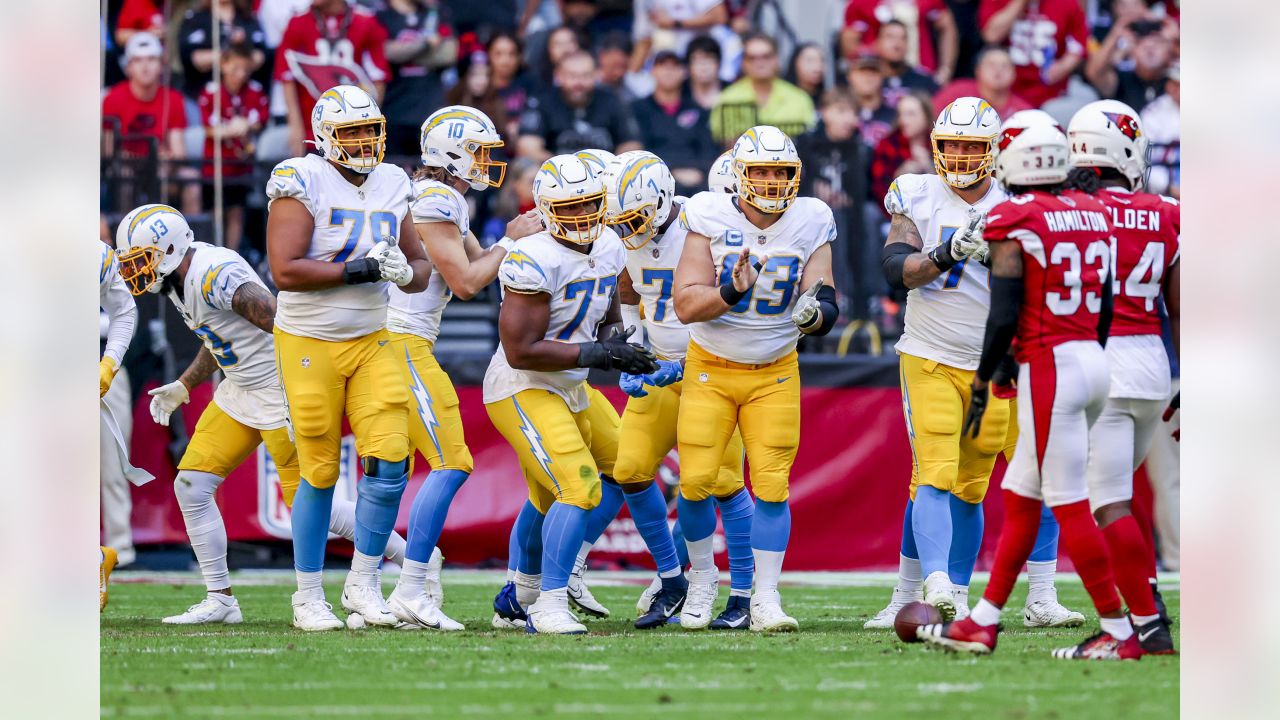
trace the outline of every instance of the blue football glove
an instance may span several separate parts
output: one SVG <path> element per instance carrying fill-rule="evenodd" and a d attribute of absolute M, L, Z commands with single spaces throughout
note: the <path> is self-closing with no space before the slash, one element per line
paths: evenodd
<path fill-rule="evenodd" d="M 623 372 L 620 376 L 619 387 L 628 395 L 632 397 L 639 398 L 645 397 L 648 393 L 642 388 L 648 376 L 641 374 L 632 374 Z"/>
<path fill-rule="evenodd" d="M 645 376 L 646 381 L 658 387 L 663 387 L 681 381 L 683 377 L 683 363 L 676 361 L 658 360 L 658 370 Z"/>

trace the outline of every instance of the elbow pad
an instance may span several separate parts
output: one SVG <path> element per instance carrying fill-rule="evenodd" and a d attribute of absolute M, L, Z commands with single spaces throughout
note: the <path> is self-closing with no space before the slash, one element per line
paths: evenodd
<path fill-rule="evenodd" d="M 836 303 L 836 292 L 831 286 L 823 286 L 817 293 L 815 297 L 819 304 L 820 310 L 820 320 L 815 329 L 806 331 L 806 335 L 817 336 L 825 336 L 832 330 L 839 316 L 839 309 Z"/>
<path fill-rule="evenodd" d="M 906 258 L 919 251 L 910 244 L 898 242 L 885 245 L 881 251 L 882 270 L 885 278 L 891 287 L 900 290 L 908 290 L 903 277 L 904 267 Z"/>

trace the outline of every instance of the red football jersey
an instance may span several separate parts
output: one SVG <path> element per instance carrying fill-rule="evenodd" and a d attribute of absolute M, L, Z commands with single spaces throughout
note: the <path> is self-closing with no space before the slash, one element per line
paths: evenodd
<path fill-rule="evenodd" d="M 864 50 L 872 49 L 882 24 L 902 15 L 895 13 L 895 5 L 915 5 L 916 22 L 914 29 L 908 25 L 908 32 L 916 32 L 919 54 L 919 65 L 931 73 L 938 68 L 932 35 L 933 25 L 940 13 L 947 9 L 943 0 L 849 0 L 846 5 L 844 17 L 844 26 L 853 28 L 861 32 L 861 43 Z"/>
<path fill-rule="evenodd" d="M 198 101 L 205 127 L 210 128 L 237 117 L 244 117 L 251 125 L 264 126 L 269 118 L 269 100 L 262 85 L 250 79 L 238 93 L 232 95 L 225 86 L 219 86 L 212 83 L 207 84 Z M 223 140 L 221 144 L 223 160 L 253 160 L 252 144 L 254 137 L 250 136 Z M 253 169 L 246 166 L 224 166 L 224 176 L 237 176 L 249 174 Z M 207 137 L 203 156 L 210 160 L 214 157 L 215 145 L 212 137 Z M 214 116 L 214 95 L 221 93 L 221 119 Z M 204 171 L 206 176 L 212 176 L 213 164 L 207 164 Z"/>
<path fill-rule="evenodd" d="M 1115 239 L 1112 256 L 1114 304 L 1114 316 L 1110 332 L 1111 336 L 1142 335 L 1160 335 L 1162 331 L 1157 299 L 1160 295 L 1166 271 L 1178 261 L 1180 250 L 1180 206 L 1175 199 L 1154 194 L 1109 187 L 1096 196 L 1108 209 Z"/>
<path fill-rule="evenodd" d="M 1067 77 L 1051 85 L 1043 83 L 1041 70 L 1069 53 L 1084 56 L 1088 33 L 1087 21 L 1079 0 L 1030 0 L 1023 12 L 1014 22 L 1006 43 L 1016 70 L 1013 91 L 1035 107 L 1062 94 L 1068 85 Z M 978 11 L 979 27 L 985 27 L 993 15 L 1002 10 L 1011 0 L 981 0 Z"/>
<path fill-rule="evenodd" d="M 1065 342 L 1096 339 L 1103 292 L 1103 280 L 1110 264 L 1112 231 L 1106 207 L 1095 197 L 1072 191 L 1057 195 L 1036 191 L 1011 198 L 989 210 L 984 237 L 990 243 L 1012 241 L 1020 244 L 1024 271 L 1024 296 L 1018 324 L 1016 358 L 1024 363 L 1042 352 Z"/>
<path fill-rule="evenodd" d="M 345 14 L 324 16 L 314 11 L 307 11 L 292 18 L 286 28 L 276 54 L 274 76 L 277 81 L 295 81 L 297 85 L 304 127 L 309 130 L 310 116 L 318 96 L 328 89 L 340 84 L 358 85 L 373 93 L 373 83 L 385 82 L 391 70 L 385 56 L 386 31 L 376 19 L 363 8 L 348 8 Z"/>

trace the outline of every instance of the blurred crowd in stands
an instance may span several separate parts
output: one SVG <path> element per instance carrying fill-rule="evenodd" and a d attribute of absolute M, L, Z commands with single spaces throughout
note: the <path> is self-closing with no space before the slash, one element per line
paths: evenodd
<path fill-rule="evenodd" d="M 373 91 L 388 119 L 388 160 L 409 167 L 417 162 L 419 123 L 442 104 L 467 104 L 487 112 L 503 133 L 510 170 L 501 191 L 467 194 L 482 243 L 501 237 L 504 220 L 532 207 L 531 180 L 538 163 L 551 154 L 588 148 L 653 151 L 670 165 L 682 195 L 704 189 L 711 162 L 747 127 L 772 124 L 794 136 L 804 164 L 802 193 L 821 198 L 835 210 L 840 224 L 836 277 L 849 317 L 893 334 L 902 298 L 892 298 L 879 273 L 878 252 L 889 223 L 880 202 L 891 180 L 902 173 L 933 173 L 929 131 L 938 112 L 957 96 L 981 95 L 1002 115 L 1039 106 L 1066 124 L 1074 110 L 1097 97 L 1119 98 L 1138 110 L 1152 143 L 1150 191 L 1179 195 L 1179 6 L 1170 0 L 110 0 L 103 22 L 103 229 L 141 202 L 167 201 L 191 216 L 197 229 L 213 215 L 215 173 L 221 177 L 221 238 L 210 228 L 198 238 L 231 246 L 260 264 L 264 245 L 264 177 L 276 161 L 308 151 L 310 110 L 318 94 L 337 83 L 356 83 Z"/>

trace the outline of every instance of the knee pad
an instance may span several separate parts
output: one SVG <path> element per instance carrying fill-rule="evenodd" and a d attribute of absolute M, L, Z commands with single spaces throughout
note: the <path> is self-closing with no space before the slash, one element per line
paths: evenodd
<path fill-rule="evenodd" d="M 183 470 L 178 473 L 174 481 L 174 491 L 180 508 L 191 508 L 212 501 L 214 494 L 225 478 L 210 473 L 188 470 Z"/>
<path fill-rule="evenodd" d="M 362 498 L 374 503 L 388 505 L 398 503 L 407 485 L 407 459 L 395 463 L 373 458 L 365 458 L 363 462 L 365 475 L 357 486 L 358 495 Z"/>
<path fill-rule="evenodd" d="M 374 457 L 364 457 L 362 461 L 362 468 L 365 476 L 373 476 L 384 479 L 396 479 L 407 474 L 409 462 L 407 458 L 394 462 Z"/>

